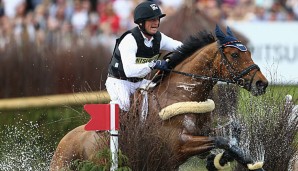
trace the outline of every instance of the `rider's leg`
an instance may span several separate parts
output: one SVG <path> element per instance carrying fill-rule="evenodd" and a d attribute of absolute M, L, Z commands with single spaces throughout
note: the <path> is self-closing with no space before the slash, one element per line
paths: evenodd
<path fill-rule="evenodd" d="M 131 88 L 133 83 L 129 82 L 129 81 L 108 77 L 108 78 L 105 85 L 106 85 L 107 91 L 110 97 L 111 101 L 111 103 L 114 103 L 119 104 L 120 109 L 124 111 L 128 111 L 130 107 L 130 102 Z"/>

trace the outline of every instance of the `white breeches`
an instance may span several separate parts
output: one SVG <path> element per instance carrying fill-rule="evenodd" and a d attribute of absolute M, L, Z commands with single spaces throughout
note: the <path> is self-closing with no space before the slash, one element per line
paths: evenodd
<path fill-rule="evenodd" d="M 141 87 L 144 87 L 144 85 L 147 85 L 152 81 L 144 79 L 142 81 L 134 83 L 126 80 L 122 80 L 110 77 L 108 77 L 105 84 L 107 89 L 108 94 L 109 93 L 112 104 L 113 103 L 119 104 L 120 109 L 125 110 L 123 111 L 128 111 L 130 107 L 130 96 L 135 93 L 136 90 Z"/>

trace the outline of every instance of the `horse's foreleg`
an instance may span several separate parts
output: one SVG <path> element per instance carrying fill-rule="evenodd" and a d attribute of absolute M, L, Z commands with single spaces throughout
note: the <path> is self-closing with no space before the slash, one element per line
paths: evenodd
<path fill-rule="evenodd" d="M 173 164 L 173 168 L 174 170 L 179 168 L 180 165 L 184 163 L 187 159 L 195 155 L 199 155 L 207 152 L 211 150 L 215 147 L 214 138 L 209 137 L 205 136 L 193 136 L 188 134 L 183 133 L 181 133 L 178 142 L 173 143 L 177 145 L 171 146 L 174 147 L 173 152 L 174 152 L 174 156 L 172 156 L 174 160 Z"/>
<path fill-rule="evenodd" d="M 230 159 L 234 159 L 241 164 L 250 170 L 259 171 L 263 171 L 262 167 L 263 165 L 263 163 L 262 162 L 256 163 L 252 160 L 252 158 L 249 154 L 245 154 L 242 149 L 240 149 L 237 145 L 233 145 L 229 143 L 229 142 L 226 138 L 220 137 L 216 137 L 215 142 L 216 147 L 226 150 L 224 154 L 226 154 L 226 158 Z M 215 161 L 219 162 L 218 163 L 222 162 L 223 164 L 228 162 L 228 160 L 225 160 L 223 156 L 219 156 L 216 160 L 216 156 L 214 160 Z"/>
<path fill-rule="evenodd" d="M 59 143 L 53 156 L 50 166 L 50 171 L 59 171 L 65 169 L 65 170 L 69 170 L 69 169 L 75 160 L 91 160 L 94 155 L 95 155 L 97 147 L 97 142 L 101 142 L 103 141 L 99 141 L 98 134 L 95 133 L 97 132 L 91 131 L 85 131 L 84 129 L 84 125 L 83 125 L 74 129 L 64 136 Z"/>
<path fill-rule="evenodd" d="M 67 169 L 70 165 L 74 158 L 76 158 L 76 154 L 74 150 L 72 150 L 72 145 L 67 143 L 68 142 L 60 142 L 53 156 L 50 166 L 50 171 L 59 171 L 64 169 L 67 170 Z M 74 148 L 75 150 L 75 147 Z"/>
<path fill-rule="evenodd" d="M 195 155 L 202 154 L 211 150 L 215 148 L 215 139 L 211 137 L 203 136 L 195 136 L 186 134 L 182 134 L 181 137 L 182 145 L 179 151 L 184 156 L 191 156 Z"/>

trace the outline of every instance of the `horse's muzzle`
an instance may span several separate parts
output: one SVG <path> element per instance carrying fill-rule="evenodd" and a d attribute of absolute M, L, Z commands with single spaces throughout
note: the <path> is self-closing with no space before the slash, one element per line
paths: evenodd
<path fill-rule="evenodd" d="M 258 96 L 264 94 L 265 94 L 267 86 L 268 86 L 268 81 L 266 80 L 258 80 L 254 82 L 252 82 L 251 88 L 250 86 L 250 91 L 254 96 Z"/>

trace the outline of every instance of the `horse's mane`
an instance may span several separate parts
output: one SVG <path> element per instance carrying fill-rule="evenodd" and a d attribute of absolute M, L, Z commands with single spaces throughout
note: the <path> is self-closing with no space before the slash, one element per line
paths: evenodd
<path fill-rule="evenodd" d="M 194 35 L 192 35 L 186 39 L 183 43 L 183 45 L 177 48 L 171 56 L 170 58 L 169 65 L 172 69 L 173 68 L 185 59 L 190 56 L 196 51 L 201 48 L 211 43 L 215 42 L 215 37 L 210 33 L 205 30 L 199 32 Z"/>

